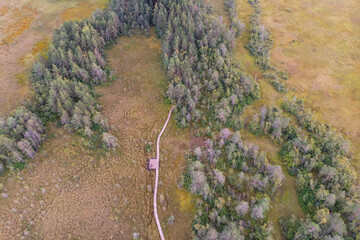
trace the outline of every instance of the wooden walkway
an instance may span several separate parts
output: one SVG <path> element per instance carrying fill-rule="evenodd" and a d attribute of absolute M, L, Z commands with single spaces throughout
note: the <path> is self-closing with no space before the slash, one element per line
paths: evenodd
<path fill-rule="evenodd" d="M 160 139 L 170 119 L 172 112 L 174 108 L 172 107 L 169 112 L 167 119 L 157 139 L 157 154 L 156 159 L 158 163 L 156 167 L 154 168 L 152 168 L 156 170 L 155 184 L 154 197 L 153 203 L 154 201 L 154 214 L 156 222 L 161 240 L 165 240 L 161 226 L 158 215 L 157 210 L 157 195 L 158 187 L 159 171 L 160 153 Z"/>

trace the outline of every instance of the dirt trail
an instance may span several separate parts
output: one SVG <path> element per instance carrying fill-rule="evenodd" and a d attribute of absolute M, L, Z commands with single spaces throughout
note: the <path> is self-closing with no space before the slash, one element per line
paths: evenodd
<path fill-rule="evenodd" d="M 117 80 L 96 90 L 103 95 L 100 99 L 103 106 L 103 112 L 112 127 L 112 133 L 119 138 L 119 151 L 105 155 L 84 146 L 84 141 L 80 136 L 66 132 L 63 128 L 53 128 L 48 135 L 50 139 L 45 144 L 34 161 L 17 174 L 0 177 L 6 191 L 0 192 L 0 239 L 132 239 L 134 233 L 138 233 L 143 239 L 158 239 L 158 233 L 153 215 L 152 200 L 152 185 L 155 175 L 147 171 L 145 166 L 146 158 L 154 155 L 154 151 L 146 156 L 144 149 L 146 139 L 154 143 L 170 107 L 164 103 L 161 87 L 166 79 L 161 67 L 160 42 L 153 36 L 149 39 L 145 37 L 123 38 L 108 52 L 110 64 L 117 72 Z M 190 197 L 176 187 L 176 182 L 185 165 L 184 156 L 188 147 L 188 133 L 179 130 L 171 120 L 162 138 L 161 161 L 161 174 L 159 193 L 159 215 L 166 239 L 189 239 L 191 233 L 192 205 Z M 175 225 L 169 225 L 166 221 L 172 214 L 175 218 Z"/>

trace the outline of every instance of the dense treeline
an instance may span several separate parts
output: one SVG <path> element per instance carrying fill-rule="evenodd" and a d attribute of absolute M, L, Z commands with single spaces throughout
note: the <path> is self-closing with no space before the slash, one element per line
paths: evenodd
<path fill-rule="evenodd" d="M 255 116 L 250 126 L 251 131 L 256 134 L 267 134 L 277 143 L 281 145 L 279 155 L 291 174 L 297 175 L 296 185 L 300 204 L 302 209 L 311 216 L 305 220 L 292 218 L 285 219 L 281 222 L 286 238 L 291 239 L 358 239 L 360 230 L 360 205 L 358 191 L 358 186 L 355 185 L 356 175 L 351 165 L 349 143 L 343 139 L 342 135 L 334 131 L 327 126 L 315 120 L 312 116 L 310 111 L 304 107 L 302 100 L 294 99 L 283 104 L 284 109 L 296 116 L 300 125 L 310 131 L 309 137 L 302 133 L 302 129 L 293 126 L 289 120 L 279 108 L 275 107 L 268 109 L 264 107 L 259 114 Z"/>
<path fill-rule="evenodd" d="M 242 124 L 240 116 L 244 107 L 259 98 L 258 86 L 250 77 L 240 70 L 238 66 L 232 62 L 231 52 L 234 46 L 236 35 L 241 33 L 244 28 L 240 21 L 236 20 L 236 9 L 231 9 L 231 24 L 229 29 L 213 15 L 211 10 L 200 0 L 171 1 L 163 0 L 156 4 L 154 12 L 154 22 L 158 36 L 162 39 L 163 61 L 168 75 L 169 87 L 167 93 L 169 98 L 176 106 L 176 118 L 179 125 L 185 128 L 191 124 L 198 126 L 206 126 L 210 135 L 213 128 L 220 129 L 225 125 L 237 129 L 241 128 Z M 270 200 L 282 184 L 284 176 L 280 166 L 274 166 L 269 163 L 264 153 L 258 151 L 257 146 L 245 146 L 241 140 L 239 132 L 233 134 L 227 129 L 223 129 L 219 138 L 209 139 L 202 145 L 195 148 L 194 153 L 189 156 L 189 163 L 182 183 L 184 187 L 192 193 L 200 196 L 197 201 L 197 211 L 193 224 L 193 229 L 197 239 L 245 239 L 245 237 L 253 239 L 272 239 L 271 231 L 272 227 L 267 221 L 267 213 L 270 208 Z M 227 7 L 232 8 L 236 2 L 226 1 Z"/>
<path fill-rule="evenodd" d="M 276 90 L 283 93 L 287 93 L 287 88 L 279 79 L 288 79 L 287 73 L 284 71 L 279 71 L 275 66 L 270 63 L 270 51 L 273 46 L 273 41 L 271 35 L 269 31 L 265 26 L 261 24 L 261 9 L 259 4 L 260 0 L 248 0 L 253 6 L 253 12 L 250 19 L 251 27 L 251 33 L 249 41 L 246 47 L 250 52 L 256 58 L 256 62 L 262 69 L 264 78 L 270 79 L 270 82 Z"/>
<path fill-rule="evenodd" d="M 187 127 L 191 123 L 202 126 L 214 124 L 218 129 L 222 125 L 241 128 L 240 116 L 244 107 L 259 98 L 258 87 L 251 77 L 243 72 L 232 62 L 231 53 L 235 43 L 234 39 L 235 35 L 234 31 L 229 29 L 210 13 L 210 9 L 200 0 L 192 0 L 176 1 L 164 0 L 158 2 L 155 8 L 154 17 L 157 33 L 162 40 L 163 56 L 163 61 L 166 68 L 169 82 L 168 95 L 171 100 L 176 106 L 176 118 L 180 126 Z"/>
<path fill-rule="evenodd" d="M 102 133 L 102 141 L 105 147 L 112 148 L 117 145 L 117 139 L 108 132 L 108 124 L 100 112 L 100 107 L 97 103 L 95 94 L 92 89 L 93 86 L 101 84 L 112 77 L 112 73 L 106 66 L 105 47 L 113 43 L 118 36 L 131 35 L 138 32 L 146 34 L 149 30 L 152 10 L 145 0 L 130 1 L 126 0 L 112 0 L 106 9 L 97 11 L 88 19 L 65 22 L 60 28 L 55 30 L 46 58 L 41 59 L 34 64 L 30 75 L 30 80 L 33 86 L 34 98 L 32 102 L 28 104 L 27 109 L 23 107 L 18 109 L 5 121 L 0 125 L 0 169 L 17 162 L 24 162 L 28 157 L 33 158 L 41 142 L 44 138 L 44 121 L 55 120 L 70 130 L 76 130 L 91 138 L 96 131 Z"/>
<path fill-rule="evenodd" d="M 196 146 L 189 156 L 189 163 L 183 179 L 183 183 L 184 187 L 194 194 L 202 197 L 197 199 L 196 208 L 196 214 L 193 226 L 194 231 L 198 239 L 225 239 L 273 239 L 271 232 L 272 226 L 267 223 L 267 213 L 270 207 L 270 199 L 276 194 L 276 190 L 281 187 L 284 176 L 280 166 L 271 165 L 262 151 L 261 153 L 256 145 L 245 145 L 242 140 L 239 132 L 232 133 L 227 129 L 223 129 L 217 138 L 213 138 L 203 139 L 202 145 Z"/>
<path fill-rule="evenodd" d="M 41 109 L 40 113 L 48 117 L 52 117 L 60 119 L 61 123 L 65 125 L 69 128 L 79 129 L 92 128 L 96 125 L 105 130 L 107 129 L 106 121 L 102 118 L 95 100 L 91 87 L 102 83 L 108 79 L 111 74 L 110 70 L 106 68 L 105 53 L 105 47 L 113 42 L 117 37 L 131 34 L 137 31 L 149 31 L 150 9 L 144 1 L 128 1 L 116 0 L 112 1 L 107 9 L 102 11 L 96 11 L 91 18 L 79 21 L 71 21 L 65 22 L 61 28 L 54 31 L 53 41 L 47 53 L 48 58 L 43 62 L 38 62 L 34 65 L 30 80 L 33 82 L 36 101 L 36 110 Z"/>

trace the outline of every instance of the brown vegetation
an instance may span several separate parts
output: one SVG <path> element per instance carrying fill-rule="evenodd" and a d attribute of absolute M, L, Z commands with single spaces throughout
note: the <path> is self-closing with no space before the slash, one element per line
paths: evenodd
<path fill-rule="evenodd" d="M 38 239 L 131 239 L 133 233 L 138 233 L 145 239 L 158 239 L 158 234 L 152 211 L 152 191 L 154 176 L 145 169 L 146 157 L 154 157 L 154 151 L 146 155 L 144 150 L 145 140 L 154 143 L 167 114 L 168 107 L 164 104 L 162 86 L 165 80 L 165 75 L 161 69 L 160 54 L 160 42 L 152 35 L 149 39 L 145 37 L 123 38 L 108 52 L 110 65 L 117 73 L 116 81 L 97 89 L 102 95 L 100 100 L 103 105 L 103 112 L 112 126 L 114 135 L 119 139 L 119 151 L 105 155 L 100 151 L 95 151 L 86 147 L 86 142 L 81 137 L 53 127 L 47 135 L 51 137 L 45 144 L 37 157 L 25 170 L 0 177 L 7 197 L 0 196 L 0 220 L 5 223 L 0 228 L 0 239 L 16 239 L 24 235 Z M 176 182 L 185 164 L 184 154 L 188 147 L 188 133 L 177 129 L 174 121 L 171 121 L 162 139 L 161 162 L 160 169 L 161 173 L 159 191 L 159 215 L 167 238 L 176 239 L 183 239 L 191 233 L 192 204 L 190 196 L 177 188 Z M 175 225 L 167 225 L 167 220 L 172 214 L 175 218 Z"/>

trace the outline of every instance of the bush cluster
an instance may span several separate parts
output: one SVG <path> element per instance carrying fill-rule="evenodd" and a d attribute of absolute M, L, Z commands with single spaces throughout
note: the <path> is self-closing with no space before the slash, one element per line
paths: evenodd
<path fill-rule="evenodd" d="M 251 35 L 248 43 L 246 47 L 249 49 L 250 53 L 256 57 L 256 63 L 260 65 L 264 70 L 272 69 L 273 67 L 270 62 L 270 50 L 272 49 L 273 43 L 270 32 L 265 26 L 261 24 L 261 18 L 260 20 L 261 13 L 261 9 L 258 2 L 257 4 L 253 4 L 253 12 L 250 19 L 251 27 Z"/>
<path fill-rule="evenodd" d="M 267 222 L 267 213 L 270 207 L 270 199 L 281 186 L 284 178 L 281 167 L 277 165 L 271 165 L 262 151 L 261 153 L 256 145 L 246 145 L 242 140 L 239 132 L 232 133 L 227 129 L 223 129 L 217 138 L 204 140 L 204 144 L 195 147 L 189 157 L 189 163 L 184 176 L 183 186 L 192 193 L 201 196 L 197 201 L 196 210 L 196 214 L 193 226 L 194 231 L 198 239 L 272 239 L 271 231 L 271 227 Z"/>
<path fill-rule="evenodd" d="M 341 134 L 333 130 L 329 127 L 315 120 L 310 110 L 305 108 L 302 100 L 294 99 L 283 104 L 283 108 L 296 116 L 300 125 L 309 131 L 309 137 L 302 133 L 303 129 L 294 127 L 280 109 L 275 107 L 269 109 L 263 108 L 260 114 L 255 116 L 250 129 L 257 134 L 267 134 L 277 143 L 281 145 L 279 155 L 291 174 L 297 175 L 296 185 L 300 204 L 302 209 L 311 216 L 304 220 L 296 220 L 290 219 L 282 221 L 285 235 L 296 236 L 301 239 L 319 239 L 323 237 L 329 239 L 342 239 L 348 237 L 352 239 L 359 238 L 360 222 L 360 204 L 358 192 L 355 183 L 356 175 L 352 166 L 349 145 L 343 138 Z M 305 234 L 306 227 L 318 229 L 313 233 Z"/>
<path fill-rule="evenodd" d="M 218 126 L 225 125 L 239 128 L 238 119 L 244 107 L 259 98 L 258 85 L 232 61 L 231 52 L 235 43 L 235 30 L 230 30 L 225 26 L 213 15 L 208 7 L 200 0 L 178 0 L 174 1 L 162 0 L 156 4 L 154 14 L 154 22 L 157 33 L 162 40 L 163 60 L 167 73 L 169 84 L 167 94 L 176 107 L 176 119 L 181 127 L 187 127 L 191 123 L 202 126 L 213 123 Z"/>
<path fill-rule="evenodd" d="M 343 138 L 342 134 L 334 130 L 327 125 L 316 120 L 312 113 L 310 109 L 306 108 L 303 100 L 295 97 L 293 99 L 286 101 L 281 105 L 284 111 L 288 112 L 296 116 L 299 125 L 307 130 L 311 133 L 311 137 L 316 141 L 323 152 L 325 153 L 328 160 L 331 161 L 331 159 L 337 156 L 350 156 L 350 143 Z"/>
<path fill-rule="evenodd" d="M 225 6 L 230 16 L 230 27 L 234 32 L 236 37 L 239 37 L 241 34 L 245 29 L 245 25 L 239 18 L 238 20 L 237 11 L 237 5 L 235 0 L 225 0 Z"/>
<path fill-rule="evenodd" d="M 6 166 L 13 165 L 17 163 L 24 162 L 26 158 L 33 158 L 40 145 L 44 138 L 44 129 L 42 121 L 34 114 L 24 107 L 21 107 L 16 109 L 10 117 L 5 121 L 0 122 L 0 173 L 4 171 Z"/>

